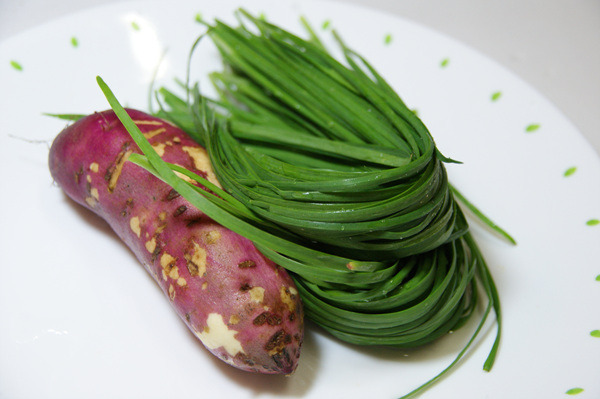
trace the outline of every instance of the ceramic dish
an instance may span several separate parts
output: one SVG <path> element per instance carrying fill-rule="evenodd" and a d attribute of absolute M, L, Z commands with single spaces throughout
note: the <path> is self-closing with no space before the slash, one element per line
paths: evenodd
<path fill-rule="evenodd" d="M 396 398 L 421 384 L 448 365 L 472 331 L 473 323 L 423 349 L 410 351 L 356 347 L 339 342 L 309 323 L 298 372 L 289 377 L 251 375 L 234 369 L 214 359 L 182 324 L 151 278 L 102 221 L 70 202 L 52 181 L 47 168 L 48 145 L 65 124 L 42 113 L 89 113 L 109 108 L 94 79 L 100 74 L 124 104 L 146 110 L 149 86 L 159 61 L 158 83 L 169 85 L 184 76 L 188 51 L 203 27 L 195 20 L 198 12 L 208 21 L 217 16 L 231 23 L 239 2 L 195 0 L 164 3 L 135 2 L 92 9 L 54 21 L 0 43 L 0 180 L 3 184 L 0 199 L 0 397 L 5 398 L 312 398 Z M 300 34 L 299 16 L 305 15 L 327 42 L 334 27 L 351 47 L 364 55 L 426 122 L 443 153 L 464 163 L 448 167 L 451 181 L 478 206 L 510 232 L 519 241 L 517 246 L 508 245 L 473 222 L 473 229 L 498 285 L 504 313 L 503 339 L 494 369 L 488 374 L 481 369 L 494 337 L 494 320 L 486 325 L 483 335 L 451 374 L 434 385 L 422 398 L 529 398 L 600 397 L 600 164 L 597 155 L 560 111 L 507 70 L 462 44 L 422 26 L 371 10 L 330 2 L 260 0 L 244 7 Z M 215 50 L 202 44 L 193 60 L 193 74 L 202 81 L 208 72 L 220 66 Z"/>

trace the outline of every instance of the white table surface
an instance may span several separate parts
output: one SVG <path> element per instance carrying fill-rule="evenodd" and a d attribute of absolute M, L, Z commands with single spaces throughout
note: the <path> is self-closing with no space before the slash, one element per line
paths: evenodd
<path fill-rule="evenodd" d="M 600 0 L 376 0 L 348 0 L 347 3 L 366 6 L 407 18 L 439 31 L 468 45 L 503 65 L 535 88 L 566 115 L 600 154 Z M 0 0 L 0 41 L 40 24 L 76 11 L 123 0 Z"/>

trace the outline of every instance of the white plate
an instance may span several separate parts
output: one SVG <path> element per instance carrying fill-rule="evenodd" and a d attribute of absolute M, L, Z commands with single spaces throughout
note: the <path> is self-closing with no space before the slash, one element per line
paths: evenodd
<path fill-rule="evenodd" d="M 337 342 L 313 326 L 309 326 L 299 368 L 292 377 L 258 376 L 240 372 L 216 360 L 200 345 L 172 311 L 167 300 L 125 246 L 120 243 L 102 221 L 75 206 L 53 184 L 46 165 L 48 145 L 66 123 L 41 115 L 45 112 L 89 113 L 109 107 L 94 80 L 100 74 L 125 104 L 145 110 L 149 82 L 160 55 L 167 49 L 158 80 L 169 85 L 174 77 L 183 77 L 188 50 L 202 27 L 194 20 L 198 11 L 209 21 L 214 15 L 234 23 L 232 12 L 240 2 L 196 0 L 169 4 L 136 2 L 94 9 L 46 24 L 0 44 L 0 181 L 3 185 L 0 197 L 0 398 L 9 398 L 303 398 L 395 398 L 411 390 L 446 367 L 469 334 L 471 325 L 419 351 L 359 348 Z M 586 223 L 600 217 L 600 163 L 597 155 L 561 113 L 517 77 L 458 42 L 405 20 L 336 2 L 253 1 L 247 8 L 299 33 L 298 17 L 303 14 L 326 36 L 322 23 L 329 20 L 350 45 L 368 58 L 427 123 L 443 153 L 465 163 L 448 169 L 453 184 L 515 236 L 520 245 L 513 247 L 473 226 L 495 277 L 503 304 L 505 328 L 497 362 L 491 374 L 480 370 L 494 337 L 492 324 L 456 370 L 422 396 L 428 398 L 565 398 L 569 389 L 582 387 L 581 398 L 600 398 L 600 340 L 594 332 L 600 329 L 600 226 Z M 204 45 L 194 62 L 197 77 L 219 66 L 216 53 Z M 526 132 L 527 125 L 540 125 L 536 131 Z M 573 166 L 577 171 L 567 177 L 563 173 Z"/>

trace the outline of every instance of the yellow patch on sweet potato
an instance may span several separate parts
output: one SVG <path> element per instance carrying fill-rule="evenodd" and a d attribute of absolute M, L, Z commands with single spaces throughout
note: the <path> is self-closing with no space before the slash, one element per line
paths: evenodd
<path fill-rule="evenodd" d="M 174 300 L 176 295 L 175 289 L 173 285 L 171 284 L 170 283 L 168 290 L 169 298 L 172 300 Z"/>
<path fill-rule="evenodd" d="M 185 146 L 181 149 L 189 155 L 194 163 L 194 167 L 199 170 L 204 171 L 207 175 L 207 179 L 212 183 L 216 185 L 221 188 L 220 184 L 217 179 L 209 159 L 207 151 L 201 147 L 193 147 Z"/>
<path fill-rule="evenodd" d="M 165 143 L 156 143 L 152 145 L 152 146 L 156 153 L 161 157 L 164 155 L 165 151 L 165 147 L 166 147 Z"/>
<path fill-rule="evenodd" d="M 177 284 L 182 287 L 186 287 L 187 286 L 187 282 L 184 277 L 179 277 L 177 280 Z"/>
<path fill-rule="evenodd" d="M 145 247 L 146 249 L 149 253 L 153 253 L 155 251 L 157 243 L 156 242 L 156 237 L 153 237 L 153 238 L 145 243 Z"/>
<path fill-rule="evenodd" d="M 179 270 L 177 266 L 175 266 L 171 268 L 168 275 L 171 279 L 176 280 L 179 278 Z"/>
<path fill-rule="evenodd" d="M 174 264 L 176 260 L 174 257 L 166 252 L 163 252 L 160 259 L 160 264 L 163 269 L 170 269 Z"/>
<path fill-rule="evenodd" d="M 139 217 L 135 216 L 130 219 L 130 229 L 136 234 L 138 238 L 141 236 L 141 228 L 140 221 Z"/>
<path fill-rule="evenodd" d="M 99 192 L 97 188 L 91 188 L 90 193 L 93 198 L 98 201 L 99 201 Z"/>
<path fill-rule="evenodd" d="M 124 165 L 133 151 L 129 150 L 120 155 L 115 165 L 113 170 L 111 171 L 110 176 L 108 187 L 109 192 L 113 192 L 115 188 L 122 171 Z"/>
<path fill-rule="evenodd" d="M 143 134 L 148 140 L 166 131 L 166 128 L 162 127 L 163 128 L 160 128 L 146 132 L 143 132 Z"/>
<path fill-rule="evenodd" d="M 85 201 L 88 205 L 88 206 L 92 207 L 92 208 L 96 206 L 97 202 L 93 197 L 86 197 Z"/>
<path fill-rule="evenodd" d="M 162 121 L 156 120 L 134 120 L 134 123 L 137 125 L 147 125 L 162 126 L 164 123 Z"/>
<path fill-rule="evenodd" d="M 208 348 L 212 350 L 221 347 L 225 349 L 230 356 L 235 356 L 239 353 L 244 353 L 241 343 L 234 337 L 238 332 L 234 330 L 230 330 L 223 320 L 223 316 L 217 313 L 210 313 L 207 319 L 207 326 L 204 328 L 202 333 L 197 334 L 199 338 L 204 344 Z"/>
<path fill-rule="evenodd" d="M 96 173 L 99 171 L 99 164 L 95 162 L 92 162 L 90 165 L 89 169 L 93 172 Z"/>
<path fill-rule="evenodd" d="M 282 286 L 280 289 L 280 297 L 283 303 L 287 305 L 290 312 L 294 312 L 295 310 L 296 303 L 295 298 L 296 298 L 298 293 L 296 289 L 292 287 L 288 287 Z"/>
<path fill-rule="evenodd" d="M 261 287 L 255 286 L 257 287 L 252 287 L 249 291 L 251 300 L 258 303 L 262 303 L 264 299 L 265 288 Z"/>

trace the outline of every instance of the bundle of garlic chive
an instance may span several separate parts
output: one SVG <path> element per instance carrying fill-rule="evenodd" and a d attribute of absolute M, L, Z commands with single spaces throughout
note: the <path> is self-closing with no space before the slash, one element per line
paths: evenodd
<path fill-rule="evenodd" d="M 478 303 L 484 302 L 484 311 L 478 325 L 453 362 L 442 372 L 404 397 L 411 397 L 423 391 L 457 364 L 477 337 L 491 312 L 496 313 L 496 337 L 483 369 L 491 370 L 499 345 L 502 319 L 498 294 L 490 271 L 470 232 L 458 200 L 514 244 L 510 236 L 484 216 L 449 183 L 444 164 L 454 161 L 442 155 L 425 125 L 367 61 L 351 49 L 333 32 L 345 58 L 341 61 L 334 59 L 304 19 L 309 38 L 305 40 L 244 10 L 238 10 L 239 26 L 233 27 L 218 20 L 207 24 L 206 35 L 221 53 L 224 69 L 209 75 L 218 93 L 218 99 L 205 97 L 196 85 L 186 85 L 186 94 L 181 96 L 166 88 L 159 89 L 161 109 L 156 113 L 180 126 L 207 149 L 216 174 L 225 191 L 210 187 L 217 195 L 207 194 L 189 200 L 215 220 L 252 240 L 264 254 L 289 271 L 297 283 L 308 317 L 339 339 L 358 345 L 380 345 L 404 348 L 423 346 L 462 326 L 473 314 Z"/>

